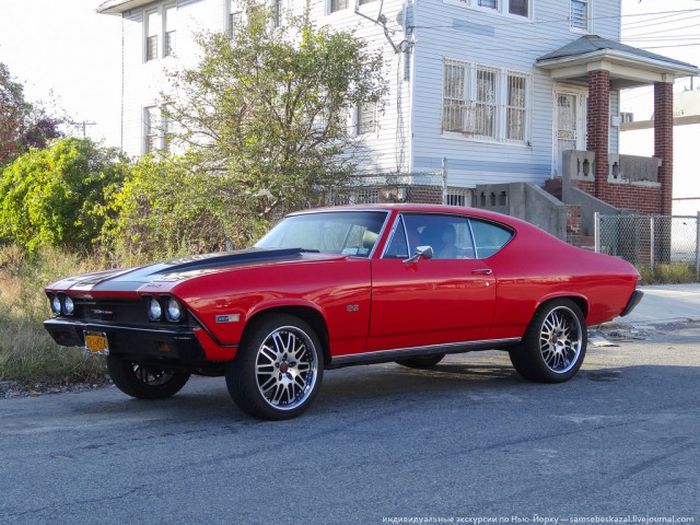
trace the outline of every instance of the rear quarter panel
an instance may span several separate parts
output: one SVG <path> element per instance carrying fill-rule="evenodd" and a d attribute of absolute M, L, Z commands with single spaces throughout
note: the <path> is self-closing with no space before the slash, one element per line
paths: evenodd
<path fill-rule="evenodd" d="M 632 265 L 620 259 L 595 253 L 574 247 L 527 224 L 518 225 L 516 237 L 503 249 L 487 260 L 497 279 L 496 308 L 492 337 L 522 337 L 538 306 L 548 300 L 560 297 L 575 297 L 586 303 L 586 321 L 588 325 L 595 325 L 612 319 L 620 314 L 637 285 L 638 274 Z"/>

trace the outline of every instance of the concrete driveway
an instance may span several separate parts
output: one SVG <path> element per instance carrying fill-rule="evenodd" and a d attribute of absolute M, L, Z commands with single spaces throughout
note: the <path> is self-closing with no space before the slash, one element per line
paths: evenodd
<path fill-rule="evenodd" d="M 506 354 L 490 352 L 449 357 L 432 371 L 414 371 L 389 364 L 328 372 L 316 404 L 301 419 L 273 424 L 247 418 L 230 403 L 222 379 L 193 379 L 175 399 L 158 402 L 132 401 L 112 387 L 96 391 L 0 401 L 0 523 L 224 523 L 228 524 L 389 523 L 394 517 L 457 520 L 467 517 L 509 518 L 501 523 L 544 523 L 543 518 L 573 521 L 578 517 L 647 516 L 700 516 L 700 324 L 683 324 L 659 331 L 652 340 L 624 342 L 618 348 L 590 348 L 582 372 L 573 380 L 560 386 L 524 383 L 513 372 Z"/>

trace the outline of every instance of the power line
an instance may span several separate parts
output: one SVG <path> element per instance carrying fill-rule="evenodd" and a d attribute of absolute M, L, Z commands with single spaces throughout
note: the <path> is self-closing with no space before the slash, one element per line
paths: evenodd
<path fill-rule="evenodd" d="M 684 13 L 699 12 L 700 8 L 669 11 L 662 11 L 651 13 L 620 15 L 611 15 L 595 17 L 591 17 L 587 20 L 600 20 L 621 19 L 627 17 L 648 16 L 657 14 Z M 527 24 L 528 25 L 543 25 L 565 21 L 569 21 L 570 17 L 562 17 L 538 20 L 530 20 L 503 22 L 488 24 L 491 26 L 507 26 Z M 408 27 L 412 29 L 459 29 L 459 26 L 451 25 L 419 26 L 421 25 L 412 26 Z"/>
<path fill-rule="evenodd" d="M 674 13 L 668 15 L 646 19 L 647 20 L 633 21 L 628 23 L 622 24 L 622 29 L 639 29 L 645 27 L 660 25 L 682 21 L 684 13 Z M 658 22 L 658 20 L 663 20 L 673 18 L 672 20 L 668 20 L 665 22 Z"/>
<path fill-rule="evenodd" d="M 685 29 L 693 28 L 697 28 L 699 24 L 695 23 L 689 25 L 677 27 L 671 27 L 654 31 L 646 31 L 642 33 L 635 35 L 628 35 L 631 36 L 644 36 L 657 34 L 662 33 L 666 33 L 670 31 L 677 31 Z M 685 21 L 692 18 L 696 18 L 700 16 L 700 14 L 696 14 L 685 19 L 682 21 Z"/>

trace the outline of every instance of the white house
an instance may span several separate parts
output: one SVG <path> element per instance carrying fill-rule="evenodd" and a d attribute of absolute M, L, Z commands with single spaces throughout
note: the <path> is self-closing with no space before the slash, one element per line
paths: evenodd
<path fill-rule="evenodd" d="M 609 159 L 619 154 L 619 89 L 653 83 L 659 90 L 658 105 L 672 104 L 664 87 L 678 77 L 698 73 L 693 66 L 620 44 L 621 0 L 271 0 L 280 17 L 307 9 L 316 23 L 357 30 L 357 34 L 383 50 L 391 86 L 380 113 L 369 107 L 355 112 L 352 125 L 356 133 L 366 136 L 369 154 L 362 167 L 366 172 L 414 174 L 439 171 L 443 157 L 449 159 L 450 185 L 473 189 L 480 184 L 530 182 L 539 185 L 562 172 L 562 152 L 566 150 L 590 150 L 595 159 L 595 183 L 588 188 L 583 182 L 578 186 L 604 200 L 617 196 L 619 188 L 607 189 Z M 230 0 L 107 0 L 97 10 L 122 17 L 122 149 L 131 156 L 168 146 L 153 123 L 159 121 L 159 94 L 165 87 L 163 70 L 197 62 L 197 50 L 192 36 L 199 31 L 235 31 L 236 4 Z M 666 120 L 659 120 L 657 134 L 665 133 Z"/>

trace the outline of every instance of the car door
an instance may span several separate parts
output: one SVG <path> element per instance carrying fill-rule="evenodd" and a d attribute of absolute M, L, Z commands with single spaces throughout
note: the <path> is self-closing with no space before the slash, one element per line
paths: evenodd
<path fill-rule="evenodd" d="M 384 251 L 380 258 L 372 260 L 372 300 L 368 351 L 421 346 L 443 343 L 486 339 L 493 319 L 495 298 L 495 279 L 492 271 L 484 261 L 475 259 L 475 250 L 469 222 L 465 216 L 454 214 L 404 213 L 397 216 Z M 433 250 L 433 258 L 421 258 L 412 262 L 405 262 L 418 246 L 430 245 Z"/>

